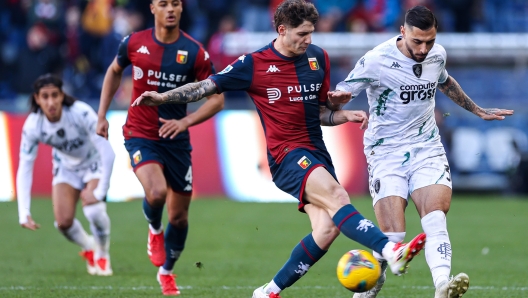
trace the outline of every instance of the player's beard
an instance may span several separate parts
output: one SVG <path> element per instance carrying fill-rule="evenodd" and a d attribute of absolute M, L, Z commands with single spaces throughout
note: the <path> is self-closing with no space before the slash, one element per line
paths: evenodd
<path fill-rule="evenodd" d="M 414 54 L 412 49 L 406 44 L 406 47 L 412 59 L 417 62 L 423 62 L 427 56 L 426 54 L 423 58 L 419 58 Z"/>

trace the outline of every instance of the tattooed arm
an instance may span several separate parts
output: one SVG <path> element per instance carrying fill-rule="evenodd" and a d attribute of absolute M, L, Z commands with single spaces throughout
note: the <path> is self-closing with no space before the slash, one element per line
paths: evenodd
<path fill-rule="evenodd" d="M 202 81 L 187 84 L 160 94 L 153 91 L 146 91 L 133 102 L 132 106 L 144 105 L 151 106 L 158 106 L 162 104 L 182 104 L 199 101 L 203 98 L 217 93 L 217 87 L 210 78 Z"/>
<path fill-rule="evenodd" d="M 458 83 L 453 77 L 449 76 L 445 82 L 438 85 L 439 90 L 441 91 L 448 97 L 453 101 L 460 106 L 476 115 L 485 120 L 502 120 L 506 118 L 503 116 L 508 116 L 513 114 L 513 110 L 506 110 L 495 108 L 482 108 L 472 101 L 470 97 L 463 91 L 461 87 Z"/>

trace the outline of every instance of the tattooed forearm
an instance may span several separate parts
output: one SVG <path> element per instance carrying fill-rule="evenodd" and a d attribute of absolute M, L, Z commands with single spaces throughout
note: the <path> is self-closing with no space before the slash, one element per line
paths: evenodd
<path fill-rule="evenodd" d="M 164 97 L 164 102 L 170 104 L 181 104 L 198 101 L 203 98 L 217 93 L 217 89 L 215 84 L 209 78 L 200 82 L 190 83 L 172 90 L 163 93 Z"/>
<path fill-rule="evenodd" d="M 467 96 L 458 83 L 455 79 L 449 76 L 447 80 L 442 84 L 438 85 L 439 90 L 442 92 L 453 101 L 460 106 L 469 111 L 476 114 L 482 109 L 477 105 Z"/>

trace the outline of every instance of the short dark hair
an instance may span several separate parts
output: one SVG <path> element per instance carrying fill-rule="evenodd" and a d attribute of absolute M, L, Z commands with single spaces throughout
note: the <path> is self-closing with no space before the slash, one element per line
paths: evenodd
<path fill-rule="evenodd" d="M 411 8 L 406 12 L 405 17 L 405 24 L 418 28 L 422 30 L 428 30 L 433 27 L 438 30 L 438 22 L 431 10 L 424 6 L 416 6 Z"/>
<path fill-rule="evenodd" d="M 33 92 L 30 96 L 29 100 L 30 108 L 30 112 L 35 113 L 39 112 L 40 106 L 36 102 L 35 95 L 39 93 L 40 89 L 48 85 L 52 85 L 58 88 L 62 92 L 64 93 L 64 99 L 62 104 L 66 106 L 72 106 L 76 99 L 62 91 L 62 87 L 63 83 L 61 79 L 54 75 L 50 74 L 45 74 L 38 77 L 37 79 L 33 84 Z"/>
<path fill-rule="evenodd" d="M 310 22 L 314 25 L 317 23 L 319 17 L 319 13 L 313 4 L 305 1 L 306 0 L 285 0 L 278 6 L 274 14 L 274 25 L 277 32 L 280 25 L 284 25 L 291 28 L 295 28 L 302 24 L 306 20 Z"/>

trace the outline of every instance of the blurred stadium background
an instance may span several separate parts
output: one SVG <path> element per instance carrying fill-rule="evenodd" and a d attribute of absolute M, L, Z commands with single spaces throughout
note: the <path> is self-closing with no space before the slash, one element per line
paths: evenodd
<path fill-rule="evenodd" d="M 377 44 L 397 34 L 405 11 L 415 5 L 426 5 L 434 11 L 441 23 L 437 40 L 448 52 L 447 70 L 459 82 L 468 95 L 481 106 L 514 109 L 516 114 L 501 122 L 485 122 L 454 104 L 440 92 L 436 93 L 437 123 L 448 153 L 453 175 L 454 199 L 463 201 L 453 206 L 484 212 L 471 218 L 461 210 L 452 213 L 451 220 L 458 225 L 471 224 L 454 233 L 461 243 L 461 256 L 485 262 L 483 247 L 493 252 L 508 247 L 507 255 L 514 259 L 515 247 L 528 245 L 525 235 L 510 243 L 507 233 L 489 243 L 490 236 L 477 231 L 488 221 L 495 221 L 493 211 L 504 212 L 490 232 L 500 234 L 503 226 L 528 224 L 528 87 L 528 0 L 313 0 L 321 15 L 313 42 L 329 51 L 332 65 L 332 86 L 344 78 L 363 54 Z M 104 74 L 115 55 L 120 40 L 129 33 L 150 27 L 154 24 L 147 0 L 0 0 L 0 7 L 0 172 L 0 201 L 16 200 L 14 177 L 18 166 L 18 151 L 22 126 L 27 114 L 32 82 L 42 73 L 55 72 L 65 80 L 65 91 L 97 108 Z M 236 270 L 235 278 L 244 278 L 248 271 L 258 271 L 259 264 L 231 263 L 239 254 L 258 263 L 246 250 L 267 256 L 276 255 L 274 247 L 261 241 L 278 237 L 271 232 L 264 237 L 246 234 L 239 225 L 264 226 L 266 219 L 256 216 L 262 211 L 270 212 L 271 216 L 291 216 L 296 223 L 291 228 L 304 227 L 301 233 L 280 236 L 280 254 L 283 258 L 309 227 L 294 210 L 295 206 L 235 204 L 227 200 L 263 202 L 294 201 L 272 184 L 267 164 L 262 130 L 250 99 L 242 92 L 226 93 L 226 108 L 214 118 L 191 129 L 193 151 L 195 198 L 213 198 L 219 202 L 203 201 L 196 206 L 190 222 L 198 227 L 188 242 L 196 249 L 188 254 L 197 260 L 214 247 L 219 250 L 212 254 L 217 260 L 227 257 L 230 261 L 222 260 L 223 267 L 217 272 L 208 265 L 197 275 L 189 268 L 190 297 L 247 297 L 253 287 L 269 280 L 282 263 L 282 258 L 254 275 L 247 285 L 215 275 L 207 277 L 208 284 L 201 281 L 208 269 L 219 274 Z M 36 234 L 17 230 L 16 201 L 0 204 L 1 235 L 16 235 L 14 244 L 0 243 L 0 265 L 13 276 L 0 282 L 0 296 L 26 297 L 27 291 L 46 290 L 56 293 L 41 297 L 85 297 L 81 292 L 93 286 L 100 290 L 87 295 L 101 297 L 110 286 L 99 279 L 94 283 L 84 281 L 78 288 L 64 294 L 73 283 L 67 278 L 74 276 L 77 283 L 84 275 L 77 261 L 58 280 L 45 276 L 51 266 L 59 276 L 60 251 L 74 251 L 73 247 L 60 241 L 52 228 L 51 209 L 49 200 L 36 200 L 33 209 L 44 226 L 38 237 L 46 253 L 35 253 Z M 184 0 L 181 28 L 206 46 L 218 72 L 242 54 L 253 51 L 270 42 L 275 36 L 271 23 L 272 10 L 281 0 Z M 138 255 L 127 261 L 125 257 L 117 257 L 114 270 L 136 274 L 132 279 L 113 280 L 125 288 L 107 297 L 127 297 L 147 295 L 158 291 L 150 273 L 142 277 L 133 260 L 142 260 L 138 266 L 149 268 L 144 253 L 146 227 L 137 202 L 110 205 L 109 213 L 114 222 L 113 233 L 141 234 L 133 239 L 115 235 L 114 254 Z M 335 163 L 339 180 L 368 215 L 369 210 L 366 165 L 362 151 L 362 135 L 356 125 L 348 124 L 341 127 L 324 129 L 324 136 Z M 117 154 L 109 197 L 110 202 L 143 197 L 142 190 L 130 167 L 121 132 L 131 95 L 132 73 L 127 69 L 109 114 L 111 142 Z M 528 284 L 517 276 L 528 263 L 511 264 L 500 255 L 495 255 L 504 262 L 488 268 L 468 262 L 482 277 L 495 275 L 495 270 L 510 272 L 496 284 L 485 278 L 477 281 L 480 291 L 468 293 L 468 297 L 528 297 Z M 48 199 L 51 192 L 51 169 L 50 148 L 42 146 L 35 166 L 33 195 Z M 311 297 L 311 293 L 334 287 L 331 297 L 345 297 L 334 278 L 317 280 L 317 276 L 302 283 L 297 293 L 287 297 Z M 204 240 L 199 237 L 210 237 L 207 224 L 215 224 L 214 220 L 238 225 L 229 241 L 234 241 L 232 246 Z M 425 292 L 415 293 L 410 289 L 430 284 L 425 263 L 422 259 L 415 268 L 426 276 L 409 284 L 398 297 L 423 297 Z M 45 259 L 48 264 L 35 272 L 18 268 L 20 263 L 6 261 L 27 258 L 24 264 L 33 266 Z M 341 239 L 335 254 L 322 268 L 332 268 L 349 243 Z M 367 110 L 366 95 L 362 94 L 345 108 Z M 283 232 L 290 222 L 284 219 L 271 226 Z M 227 284 L 234 291 L 215 292 L 208 289 Z M 53 251 L 56 239 L 61 248 L 48 258 L 47 252 Z M 16 275 L 29 275 L 31 279 L 21 283 Z M 409 223 L 411 230 L 419 231 L 419 222 Z M 190 110 L 196 109 L 199 103 L 188 106 Z M 231 233 L 229 229 L 217 233 Z"/>

